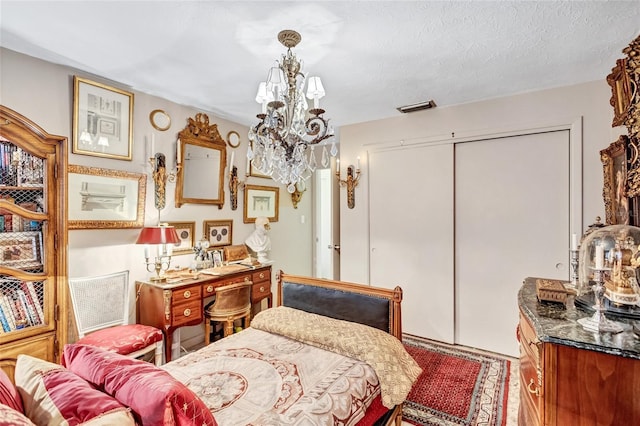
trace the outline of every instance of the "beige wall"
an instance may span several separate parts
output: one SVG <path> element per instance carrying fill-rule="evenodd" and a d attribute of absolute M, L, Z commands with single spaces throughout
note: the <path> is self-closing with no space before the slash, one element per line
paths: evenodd
<path fill-rule="evenodd" d="M 246 167 L 247 127 L 215 116 L 211 113 L 132 90 L 123 83 L 107 81 L 99 77 L 0 48 L 0 103 L 29 118 L 49 133 L 67 137 L 69 149 L 68 163 L 149 174 L 150 170 L 145 166 L 145 139 L 155 132 L 155 149 L 167 156 L 168 165 L 172 164 L 177 133 L 186 126 L 186 119 L 200 112 L 208 113 L 211 123 L 216 123 L 223 138 L 233 129 L 241 134 L 241 145 L 236 150 L 235 162 L 240 176 L 244 176 Z M 71 154 L 72 131 L 73 79 L 76 75 L 134 92 L 134 137 L 132 162 Z M 73 277 L 102 274 L 128 269 L 132 279 L 144 279 L 151 275 L 144 269 L 142 248 L 134 244 L 140 229 L 122 229 L 118 230 L 69 230 L 68 273 Z M 279 221 L 271 226 L 272 249 L 269 257 L 274 260 L 273 271 L 281 269 L 290 273 L 311 275 L 311 196 L 307 192 L 295 210 L 285 188 L 280 186 L 280 200 Z M 202 235 L 204 220 L 233 219 L 233 244 L 241 244 L 254 229 L 253 224 L 243 224 L 243 204 L 241 191 L 237 211 L 231 211 L 228 191 L 225 190 L 225 205 L 221 211 L 217 207 L 188 204 L 176 209 L 174 202 L 175 183 L 168 183 L 166 208 L 161 211 L 161 221 L 195 221 L 197 239 Z M 153 109 L 163 109 L 171 116 L 172 124 L 168 131 L 160 132 L 152 128 L 148 116 Z M 144 224 L 153 225 L 157 223 L 158 214 L 153 201 L 153 182 L 148 176 Z M 192 254 L 173 257 L 172 265 L 189 266 L 193 258 Z M 250 183 L 258 185 L 277 186 L 274 181 L 252 177 Z M 301 224 L 302 214 L 308 219 Z"/>
<path fill-rule="evenodd" d="M 604 218 L 604 205 L 602 199 L 603 178 L 599 152 L 627 131 L 624 127 L 611 128 L 613 111 L 609 103 L 611 93 L 604 76 L 600 81 L 449 107 L 441 107 L 387 119 L 340 127 L 341 147 L 340 160 L 342 165 L 354 164 L 357 156 L 361 157 L 363 173 L 360 184 L 356 190 L 356 206 L 353 210 L 341 205 L 341 279 L 356 282 L 368 282 L 368 182 L 366 158 L 367 149 L 372 145 L 396 142 L 439 141 L 449 141 L 456 138 L 469 140 L 475 137 L 510 131 L 564 125 L 582 119 L 582 161 L 583 179 L 582 225 L 584 230 L 598 215 Z M 402 178 L 402 170 L 398 170 L 397 185 L 414 185 L 419 192 L 420 182 L 405 182 Z M 374 285 L 390 285 L 394 283 L 370 283 Z"/>

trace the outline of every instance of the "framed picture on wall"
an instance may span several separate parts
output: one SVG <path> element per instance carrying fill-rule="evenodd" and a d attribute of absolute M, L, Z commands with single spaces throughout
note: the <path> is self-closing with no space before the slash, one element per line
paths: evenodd
<path fill-rule="evenodd" d="M 251 185 L 246 184 L 244 190 L 244 204 L 243 219 L 244 223 L 253 223 L 257 217 L 267 217 L 270 222 L 277 222 L 279 211 L 279 187 L 274 187 Z"/>
<path fill-rule="evenodd" d="M 624 124 L 627 119 L 632 97 L 632 88 L 629 75 L 627 71 L 627 59 L 617 59 L 616 65 L 606 79 L 611 88 L 612 94 L 610 101 L 610 103 L 614 111 L 614 117 L 612 123 L 612 128 Z"/>
<path fill-rule="evenodd" d="M 209 241 L 210 247 L 219 247 L 233 244 L 232 243 L 232 228 L 233 220 L 206 220 L 203 222 L 204 238 Z"/>
<path fill-rule="evenodd" d="M 74 75 L 73 138 L 72 153 L 126 160 L 132 160 L 133 126 L 133 111 L 134 99 L 132 93 L 79 77 Z"/>
<path fill-rule="evenodd" d="M 178 236 L 180 240 L 180 243 L 175 244 L 173 250 L 173 254 L 184 254 L 193 253 L 194 244 L 195 226 L 195 222 L 168 222 L 167 224 L 174 227 Z"/>
<path fill-rule="evenodd" d="M 146 174 L 76 165 L 68 165 L 68 229 L 142 228 L 144 223 L 144 205 L 146 193 Z"/>
<path fill-rule="evenodd" d="M 603 194 L 605 209 L 606 225 L 624 224 L 629 224 L 629 204 L 626 192 L 627 180 L 627 155 L 628 139 L 626 135 L 621 135 L 616 141 L 612 143 L 605 149 L 600 152 L 601 159 L 603 166 L 604 183 Z"/>

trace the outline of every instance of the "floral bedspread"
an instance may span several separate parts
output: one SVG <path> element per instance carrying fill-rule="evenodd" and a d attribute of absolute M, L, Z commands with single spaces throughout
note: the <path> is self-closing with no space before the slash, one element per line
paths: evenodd
<path fill-rule="evenodd" d="M 364 415 L 365 410 L 380 393 L 379 381 L 372 367 L 361 361 L 278 335 L 251 327 L 164 365 L 163 368 L 197 394 L 210 409 L 219 425 L 332 425 L 336 424 L 355 425 Z"/>

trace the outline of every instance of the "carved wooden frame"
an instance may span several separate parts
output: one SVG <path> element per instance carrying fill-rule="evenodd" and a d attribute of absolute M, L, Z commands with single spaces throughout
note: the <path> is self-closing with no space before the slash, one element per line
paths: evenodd
<path fill-rule="evenodd" d="M 194 118 L 188 118 L 188 125 L 178 133 L 178 144 L 177 148 L 178 152 L 178 167 L 177 180 L 175 194 L 175 204 L 178 208 L 187 203 L 196 204 L 210 204 L 217 205 L 218 209 L 222 209 L 224 202 L 224 182 L 226 163 L 226 142 L 222 137 L 219 132 L 216 124 L 210 124 L 208 115 L 202 113 L 197 113 Z M 198 147 L 219 151 L 220 155 L 219 166 L 217 172 L 218 185 L 216 198 L 205 198 L 187 197 L 184 190 L 186 171 L 185 157 L 186 145 L 192 145 Z M 200 185 L 211 185 L 211 183 L 206 181 L 207 176 L 202 176 L 203 181 Z"/>
<path fill-rule="evenodd" d="M 192 222 L 168 222 L 167 224 L 174 227 L 181 241 L 180 243 L 175 245 L 173 252 L 174 255 L 181 254 L 185 254 L 194 253 L 195 237 L 195 222 L 191 221 Z"/>
<path fill-rule="evenodd" d="M 629 141 L 627 136 L 621 135 L 618 139 L 610 144 L 607 148 L 600 151 L 600 155 L 603 166 L 603 175 L 604 179 L 603 192 L 603 196 L 605 207 L 605 216 L 607 225 L 623 224 L 629 224 L 629 204 L 627 196 L 627 150 Z"/>
<path fill-rule="evenodd" d="M 244 190 L 244 198 L 243 223 L 255 223 L 256 218 L 263 216 L 268 218 L 270 223 L 278 221 L 279 213 L 279 188 L 275 187 L 255 185 L 250 185 L 246 184 Z M 262 207 L 266 207 L 266 212 L 255 206 L 259 203 Z"/>
<path fill-rule="evenodd" d="M 106 229 L 129 228 L 141 228 L 144 224 L 144 209 L 146 193 L 146 174 L 77 165 L 68 165 L 68 229 Z M 86 182 L 124 187 L 124 193 L 117 195 L 100 193 L 90 194 L 82 194 L 83 175 Z M 124 211 L 113 207 L 116 198 L 124 198 L 123 202 L 129 207 Z M 89 209 L 83 210 L 82 203 L 91 202 L 105 205 L 97 207 L 96 211 Z M 94 197 L 93 201 L 87 198 Z"/>
<path fill-rule="evenodd" d="M 232 244 L 233 230 L 233 220 L 229 219 L 230 220 L 207 220 L 203 221 L 203 238 L 209 242 L 211 248 L 226 246 Z"/>
<path fill-rule="evenodd" d="M 625 124 L 627 120 L 632 97 L 632 90 L 631 81 L 627 69 L 627 59 L 617 59 L 616 65 L 606 79 L 612 91 L 612 95 L 610 103 L 614 110 L 614 117 L 612 123 L 612 127 L 619 126 Z"/>

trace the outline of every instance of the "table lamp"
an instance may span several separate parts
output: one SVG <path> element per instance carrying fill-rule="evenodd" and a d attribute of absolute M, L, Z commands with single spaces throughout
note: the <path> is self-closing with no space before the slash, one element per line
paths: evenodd
<path fill-rule="evenodd" d="M 156 276 L 151 278 L 152 281 L 163 281 L 164 279 L 160 274 L 169 269 L 173 249 L 173 245 L 181 242 L 174 227 L 161 224 L 157 226 L 143 227 L 135 244 L 144 244 L 145 262 L 148 272 L 155 270 Z M 156 246 L 156 252 L 154 261 L 150 261 L 150 253 L 152 244 Z"/>

